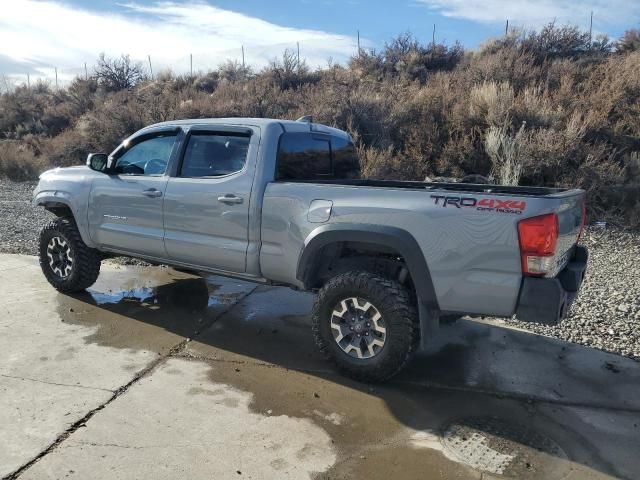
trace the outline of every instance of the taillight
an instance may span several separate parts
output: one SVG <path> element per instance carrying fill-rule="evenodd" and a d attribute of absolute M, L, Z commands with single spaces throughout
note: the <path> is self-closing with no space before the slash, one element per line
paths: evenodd
<path fill-rule="evenodd" d="M 541 276 L 549 272 L 553 269 L 559 230 L 557 214 L 553 213 L 521 220 L 518 224 L 518 230 L 523 274 L 527 276 Z"/>
<path fill-rule="evenodd" d="M 577 238 L 576 243 L 579 243 L 586 223 L 586 199 L 583 199 L 581 207 L 581 223 L 579 231 Z"/>

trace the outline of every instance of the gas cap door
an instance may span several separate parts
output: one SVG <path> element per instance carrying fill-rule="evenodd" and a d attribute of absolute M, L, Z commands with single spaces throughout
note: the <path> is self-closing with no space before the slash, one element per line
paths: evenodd
<path fill-rule="evenodd" d="M 323 223 L 329 220 L 331 214 L 333 202 L 329 200 L 315 199 L 310 204 L 307 217 L 310 223 Z"/>

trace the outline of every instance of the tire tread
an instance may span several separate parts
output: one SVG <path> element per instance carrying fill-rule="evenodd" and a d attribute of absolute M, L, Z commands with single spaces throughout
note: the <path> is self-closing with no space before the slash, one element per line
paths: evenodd
<path fill-rule="evenodd" d="M 314 303 L 312 317 L 312 329 L 316 345 L 324 356 L 328 360 L 342 373 L 358 381 L 371 382 L 384 382 L 399 373 L 409 362 L 419 343 L 419 328 L 416 308 L 412 302 L 408 291 L 397 282 L 366 271 L 353 270 L 336 276 L 329 280 L 319 292 Z M 378 364 L 358 367 L 348 363 L 336 353 L 321 333 L 323 319 L 322 310 L 337 291 L 345 291 L 354 289 L 373 292 L 376 297 L 372 303 L 380 310 L 384 311 L 385 320 L 393 320 L 394 324 L 387 339 L 388 345 L 384 348 L 392 348 L 384 362 Z"/>
<path fill-rule="evenodd" d="M 94 284 L 99 275 L 102 256 L 101 252 L 86 245 L 81 237 L 74 219 L 70 217 L 58 217 L 45 226 L 40 232 L 39 243 L 39 262 L 45 276 L 51 285 L 59 291 L 65 293 L 72 293 L 82 291 Z M 72 273 L 69 279 L 62 280 L 55 276 L 49 267 L 46 252 L 48 241 L 52 234 L 61 234 L 70 242 L 76 261 L 76 271 Z"/>

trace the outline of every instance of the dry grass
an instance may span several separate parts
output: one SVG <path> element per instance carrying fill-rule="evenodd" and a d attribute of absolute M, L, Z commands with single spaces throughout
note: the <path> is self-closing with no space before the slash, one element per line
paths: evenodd
<path fill-rule="evenodd" d="M 31 148 L 26 145 L 13 141 L 4 141 L 0 150 L 0 173 L 5 177 L 11 180 L 18 181 L 22 181 L 37 178 L 38 174 L 45 168 L 45 162 L 44 158 L 36 156 Z"/>

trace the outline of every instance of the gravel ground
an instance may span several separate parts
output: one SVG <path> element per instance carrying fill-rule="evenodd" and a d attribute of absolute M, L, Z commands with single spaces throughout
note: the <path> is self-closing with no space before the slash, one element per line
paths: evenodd
<path fill-rule="evenodd" d="M 31 203 L 32 193 L 38 182 L 11 182 L 0 179 L 0 253 L 18 253 L 32 255 L 36 255 L 38 249 L 37 240 L 39 230 L 55 216 L 41 208 L 32 208 Z"/>
<path fill-rule="evenodd" d="M 589 260 L 586 279 L 582 286 L 577 300 L 572 307 L 570 317 L 556 327 L 520 322 L 516 320 L 507 320 L 507 324 L 545 335 L 617 353 L 640 360 L 640 280 L 640 232 L 629 232 L 616 229 L 593 227 L 586 228 L 583 242 L 589 249 Z"/>
<path fill-rule="evenodd" d="M 552 327 L 509 320 L 497 320 L 497 322 L 556 338 L 620 354 L 640 360 L 640 330 L 637 326 L 640 322 L 640 232 L 630 232 L 609 228 L 589 227 L 584 234 L 584 243 L 589 247 L 590 257 L 587 277 L 580 292 L 577 302 L 573 306 L 571 316 L 558 326 Z M 30 201 L 35 182 L 14 183 L 0 180 L 0 252 L 37 255 L 37 231 L 54 216 L 39 208 L 31 208 Z M 119 263 L 132 263 L 123 258 Z"/>

